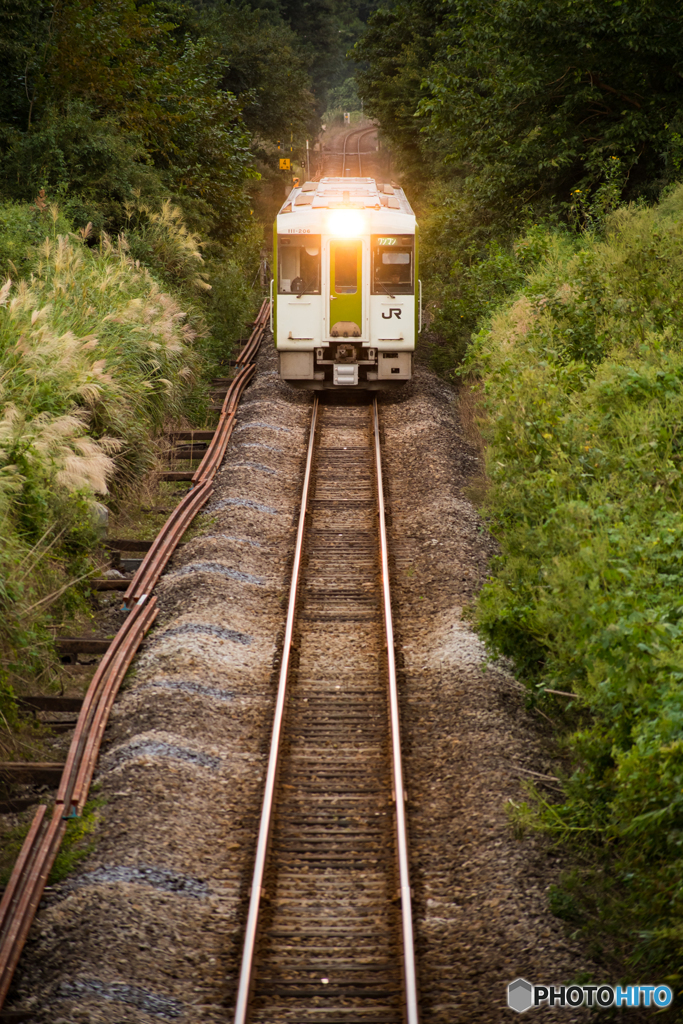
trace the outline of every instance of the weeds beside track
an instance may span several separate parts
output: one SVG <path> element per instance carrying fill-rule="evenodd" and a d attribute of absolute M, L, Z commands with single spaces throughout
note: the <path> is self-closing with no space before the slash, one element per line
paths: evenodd
<path fill-rule="evenodd" d="M 92 680 L 81 710 L 55 803 L 52 817 L 48 822 L 46 804 L 38 808 L 0 905 L 0 1007 L 5 998 L 65 830 L 68 818 L 80 815 L 85 804 L 105 728 L 115 697 L 140 643 L 156 617 L 156 600 L 151 591 L 189 524 L 211 494 L 213 480 L 232 432 L 239 398 L 255 371 L 253 363 L 268 320 L 269 304 L 265 300 L 255 321 L 251 336 L 236 360 L 239 370 L 225 397 L 216 430 L 206 453 L 192 480 L 192 488 L 166 522 L 140 566 L 125 595 L 125 604 L 130 613 L 105 654 Z"/>

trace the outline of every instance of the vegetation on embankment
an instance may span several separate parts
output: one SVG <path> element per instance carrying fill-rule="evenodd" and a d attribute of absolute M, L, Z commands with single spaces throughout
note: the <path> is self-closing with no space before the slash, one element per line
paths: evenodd
<path fill-rule="evenodd" d="M 0 289 L 0 710 L 6 726 L 15 723 L 14 693 L 52 682 L 59 666 L 51 643 L 55 627 L 78 611 L 87 613 L 88 578 L 94 570 L 103 501 L 118 500 L 157 465 L 157 439 L 165 424 L 192 414 L 200 423 L 204 414 L 203 379 L 212 369 L 218 345 L 208 323 L 222 311 L 223 354 L 254 306 L 238 263 L 223 258 L 217 267 L 202 259 L 200 238 L 187 230 L 178 211 L 167 203 L 156 212 L 138 204 L 129 208 L 130 231 L 112 240 L 103 232 L 97 245 L 90 247 L 87 227 L 76 233 L 55 206 L 49 207 L 41 200 L 38 205 L 0 204 L 0 257 L 9 273 Z M 229 294 L 229 310 L 209 290 L 214 280 Z"/>
<path fill-rule="evenodd" d="M 356 50 L 360 96 L 391 142 L 421 219 L 422 273 L 431 320 L 432 359 L 445 376 L 471 375 L 482 392 L 489 484 L 486 509 L 502 550 L 476 608 L 477 623 L 495 652 L 512 657 L 517 672 L 570 745 L 574 772 L 564 783 L 565 801 L 549 806 L 538 796 L 535 821 L 585 855 L 585 865 L 551 897 L 554 909 L 644 980 L 669 977 L 679 985 L 683 935 L 683 496 L 681 422 L 683 407 L 683 209 L 681 128 L 683 12 L 672 0 L 623 4 L 611 0 L 559 1 L 541 7 L 532 0 L 504 0 L 493 5 L 462 0 L 394 0 L 378 9 Z"/>
<path fill-rule="evenodd" d="M 592 924 L 642 972 L 667 967 L 677 978 L 683 952 L 683 277 L 683 185 L 653 208 L 622 208 L 608 218 L 603 236 L 545 232 L 545 256 L 513 298 L 502 306 L 476 336 L 466 366 L 482 381 L 489 489 L 486 505 L 502 551 L 478 603 L 477 623 L 495 651 L 513 658 L 518 674 L 538 700 L 550 689 L 577 695 L 566 713 L 567 696 L 545 697 L 560 722 L 564 716 L 575 766 L 562 804 L 540 805 L 542 824 L 555 835 L 579 844 L 591 864 L 555 895 L 555 906 L 574 923 Z"/>
<path fill-rule="evenodd" d="M 679 68 L 683 42 L 683 10 L 672 0 L 623 4 L 613 0 L 557 0 L 541 6 L 534 0 L 501 0 L 495 4 L 457 0 L 390 0 L 379 7 L 354 51 L 358 64 L 358 87 L 366 115 L 378 119 L 420 218 L 425 296 L 439 340 L 438 365 L 444 372 L 459 365 L 479 320 L 520 278 L 509 273 L 515 263 L 513 241 L 531 224 L 540 222 L 586 228 L 594 211 L 605 212 L 622 200 L 656 202 L 663 188 L 680 179 L 683 162 L 683 78 Z"/>

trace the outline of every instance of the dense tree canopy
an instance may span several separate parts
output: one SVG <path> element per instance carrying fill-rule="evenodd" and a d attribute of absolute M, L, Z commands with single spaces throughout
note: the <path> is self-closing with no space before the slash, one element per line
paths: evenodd
<path fill-rule="evenodd" d="M 389 7 L 381 7 L 370 19 L 367 32 L 355 47 L 354 56 L 359 66 L 357 76 L 365 111 L 378 119 L 386 136 L 390 139 L 405 162 L 414 159 L 431 161 L 431 153 L 421 132 L 427 122 L 416 113 L 423 95 L 422 82 L 438 51 L 437 38 L 444 8 L 440 0 L 422 0 L 416 4 L 408 0 L 398 0 Z"/>
<path fill-rule="evenodd" d="M 224 62 L 220 83 L 223 88 L 236 96 L 247 128 L 260 141 L 317 133 L 318 127 L 307 60 L 299 37 L 283 19 L 280 12 L 228 4 L 211 4 L 200 7 L 195 25 L 200 36 L 212 40 L 212 45 Z"/>
<path fill-rule="evenodd" d="M 226 60 L 208 40 L 186 30 L 188 10 L 179 4 L 138 5 L 132 0 L 64 0 L 54 3 L 19 0 L 4 11 L 6 60 L 0 69 L 0 91 L 3 97 L 0 148 L 5 196 L 29 200 L 44 186 L 52 195 L 79 196 L 87 206 L 95 204 L 111 227 L 134 188 L 179 199 L 195 222 L 212 223 L 228 232 L 236 225 L 245 202 L 244 183 L 253 174 L 248 135 L 236 97 L 221 86 Z"/>
<path fill-rule="evenodd" d="M 285 0 L 256 0 L 252 3 L 222 0 L 0 0 L 0 198 L 30 200 L 44 187 L 50 196 L 81 203 L 83 216 L 111 229 L 121 225 L 125 205 L 138 190 L 148 197 L 168 197 L 180 203 L 191 224 L 225 238 L 238 228 L 248 204 L 247 186 L 260 159 L 262 168 L 275 159 L 276 143 L 280 138 L 300 145 L 316 133 L 329 88 L 339 87 L 350 74 L 345 54 L 361 34 L 374 4 L 359 0 L 308 0 L 298 5 Z"/>
<path fill-rule="evenodd" d="M 345 58 L 347 52 L 361 36 L 364 30 L 364 24 L 377 6 L 376 0 L 305 0 L 280 0 L 280 9 L 283 16 L 296 32 L 302 41 L 309 57 L 311 74 L 317 96 L 323 110 L 327 92 L 330 88 L 340 86 L 348 74 L 348 65 Z"/>
<path fill-rule="evenodd" d="M 462 0 L 398 2 L 374 15 L 368 32 L 356 51 L 370 66 L 360 79 L 366 106 L 377 113 L 386 129 L 406 144 L 449 160 L 463 162 L 497 199 L 569 198 L 573 188 L 593 188 L 613 176 L 612 158 L 619 158 L 625 195 L 652 194 L 680 173 L 683 151 L 681 104 L 683 97 L 683 9 L 673 0 L 544 0 L 497 0 L 493 3 Z"/>
<path fill-rule="evenodd" d="M 193 5 L 200 14 L 200 25 L 213 38 L 219 38 L 229 55 L 231 71 L 226 80 L 227 85 L 239 95 L 248 88 L 257 67 L 274 94 L 268 105 L 279 95 L 287 95 L 290 115 L 296 121 L 297 93 L 292 87 L 303 67 L 309 78 L 318 113 L 326 108 L 328 90 L 341 87 L 352 69 L 346 54 L 362 36 L 368 19 L 379 5 L 377 0 L 252 0 L 248 3 L 227 3 L 223 0 L 193 0 Z"/>

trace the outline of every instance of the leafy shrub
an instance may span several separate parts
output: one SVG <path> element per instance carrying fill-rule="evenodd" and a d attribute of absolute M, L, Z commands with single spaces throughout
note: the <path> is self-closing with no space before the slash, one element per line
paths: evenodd
<path fill-rule="evenodd" d="M 67 204 L 69 212 L 82 223 L 92 221 L 97 231 L 103 228 L 111 230 L 122 223 L 124 205 L 131 197 L 135 189 L 142 190 L 148 195 L 159 195 L 165 191 L 161 175 L 150 163 L 141 142 L 133 135 L 126 135 L 111 116 L 100 117 L 92 103 L 74 99 L 67 102 L 64 108 L 50 107 L 41 120 L 30 132 L 6 131 L 3 162 L 4 194 L 16 199 L 29 201 L 43 188 Z"/>
<path fill-rule="evenodd" d="M 533 226 L 519 238 L 518 227 L 521 214 L 504 218 L 493 213 L 470 186 L 454 177 L 450 182 L 430 187 L 424 213 L 420 211 L 421 237 L 421 274 L 425 279 L 425 302 L 433 314 L 431 325 L 438 339 L 438 347 L 431 353 L 435 368 L 446 375 L 452 375 L 462 363 L 477 325 L 496 308 L 501 301 L 521 286 L 526 276 L 546 254 L 549 242 L 546 229 Z M 422 188 L 415 179 L 415 192 L 418 197 Z"/>
<path fill-rule="evenodd" d="M 513 657 L 519 674 L 538 698 L 549 688 L 575 692 L 586 719 L 570 734 L 576 769 L 565 784 L 565 803 L 541 811 L 545 827 L 568 838 L 581 838 L 610 863 L 596 872 L 601 894 L 598 903 L 584 886 L 584 904 L 603 933 L 611 932 L 635 961 L 670 968 L 683 954 L 683 404 L 683 186 L 653 209 L 621 209 L 607 219 L 605 239 L 546 234 L 547 258 L 477 336 L 467 367 L 483 377 L 490 481 L 489 510 L 503 551 L 481 596 L 476 618 L 494 651 Z M 580 916 L 581 893 L 572 893 L 572 915 Z"/>
<path fill-rule="evenodd" d="M 182 293 L 186 307 L 193 308 L 198 304 L 210 330 L 201 332 L 200 345 L 205 361 L 205 377 L 213 373 L 232 355 L 232 348 L 253 308 L 254 296 L 248 281 L 258 263 L 261 243 L 260 231 L 252 224 L 233 237 L 229 246 L 213 240 L 204 240 L 198 233 L 187 230 L 181 211 L 168 201 L 155 205 L 142 202 L 138 196 L 137 201 L 126 204 L 127 226 L 125 237 L 132 257 L 140 261 L 169 287 Z"/>

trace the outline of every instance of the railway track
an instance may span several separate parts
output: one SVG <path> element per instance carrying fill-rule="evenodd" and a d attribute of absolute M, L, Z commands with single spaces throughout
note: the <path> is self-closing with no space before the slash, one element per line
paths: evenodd
<path fill-rule="evenodd" d="M 377 127 L 372 127 L 349 132 L 344 137 L 343 149 L 341 154 L 342 158 L 341 177 L 347 176 L 347 171 L 355 177 L 356 171 L 352 164 L 356 159 L 358 164 L 357 171 L 357 176 L 363 177 L 362 164 L 361 139 L 370 134 L 377 133 Z M 356 142 L 356 153 L 351 151 L 347 152 L 347 148 L 352 137 Z"/>
<path fill-rule="evenodd" d="M 233 430 L 240 397 L 255 371 L 254 360 L 268 321 L 270 303 L 265 299 L 254 323 L 251 336 L 236 358 L 236 375 L 226 386 L 216 430 L 198 432 L 208 441 L 196 471 L 177 474 L 190 484 L 190 490 L 173 511 L 146 553 L 124 594 L 124 608 L 128 613 L 123 625 L 104 652 L 82 704 L 51 816 L 45 804 L 39 805 L 0 904 L 0 1010 L 3 1004 L 69 819 L 80 816 L 87 799 L 106 725 L 119 688 L 141 642 L 158 614 L 152 590 L 192 520 L 211 495 L 213 479 L 221 463 Z"/>
<path fill-rule="evenodd" d="M 377 403 L 357 405 L 322 404 L 316 395 L 314 402 L 278 691 L 234 1019 L 236 1024 L 324 1023 L 331 1024 L 417 1024 L 418 1016 L 406 828 Z"/>

